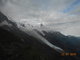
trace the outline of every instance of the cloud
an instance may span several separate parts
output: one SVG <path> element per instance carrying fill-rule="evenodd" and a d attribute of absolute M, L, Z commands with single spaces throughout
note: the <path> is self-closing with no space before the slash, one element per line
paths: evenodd
<path fill-rule="evenodd" d="M 69 12 L 65 13 L 60 11 L 62 11 L 70 7 L 76 0 L 59 0 L 61 1 L 57 0 L 0 0 L 0 3 L 3 5 L 0 5 L 0 9 L 7 17 L 8 15 L 8 18 L 18 23 L 21 22 L 19 23 L 24 23 L 24 21 L 26 25 L 28 23 L 34 25 L 39 26 L 40 23 L 42 23 L 46 26 L 51 28 L 52 30 L 56 30 L 61 32 L 66 35 L 71 35 L 80 36 L 80 32 L 79 32 L 80 30 L 80 26 L 79 28 L 80 22 L 80 17 L 79 17 L 80 15 L 76 15 L 78 14 L 74 15 L 71 13 L 74 13 L 79 12 L 80 8 L 79 9 L 79 5 L 76 5 L 74 10 L 70 11 L 66 10 Z"/>

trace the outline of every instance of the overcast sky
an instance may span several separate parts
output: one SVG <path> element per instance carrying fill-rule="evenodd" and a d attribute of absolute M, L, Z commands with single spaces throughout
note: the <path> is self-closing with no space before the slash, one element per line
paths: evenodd
<path fill-rule="evenodd" d="M 24 23 L 25 21 L 25 25 L 27 23 L 29 23 L 33 25 L 37 25 L 41 23 L 42 23 L 46 26 L 52 28 L 52 30 L 56 30 L 61 32 L 62 33 L 66 35 L 69 35 L 80 36 L 80 0 L 0 0 L 1 1 L 0 4 L 0 9 L 3 13 L 11 18 L 17 22 L 21 22 Z"/>

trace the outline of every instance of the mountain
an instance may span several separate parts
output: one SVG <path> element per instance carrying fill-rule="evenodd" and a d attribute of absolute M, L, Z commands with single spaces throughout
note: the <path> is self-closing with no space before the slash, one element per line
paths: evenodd
<path fill-rule="evenodd" d="M 45 36 L 44 37 L 50 42 L 53 44 L 60 47 L 63 49 L 67 51 L 70 51 L 71 52 L 71 51 L 79 52 L 79 49 L 80 49 L 80 37 L 74 37 L 74 36 L 66 36 L 60 33 L 60 32 L 56 32 L 56 31 L 55 32 L 51 32 L 51 31 L 50 32 L 45 32 L 45 31 L 43 31 L 45 33 Z M 70 50 L 72 50 L 70 51 Z"/>
<path fill-rule="evenodd" d="M 0 30 L 0 60 L 80 60 L 80 57 L 78 56 L 60 56 L 62 55 L 55 50 L 51 48 L 45 44 L 41 42 L 36 38 L 32 36 L 31 36 L 28 34 L 22 31 L 17 28 L 16 23 L 9 21 L 7 17 L 1 13 L 0 14 L 0 27 L 1 25 Z M 54 31 L 50 31 L 46 32 L 48 31 L 44 31 L 42 32 L 46 35 L 43 35 L 40 33 L 41 32 L 36 30 L 37 33 L 42 36 L 47 40 L 53 44 L 61 48 L 66 52 L 74 52 L 79 53 L 80 41 L 79 42 L 80 38 L 80 37 L 68 36 L 66 36 L 60 33 L 61 32 Z M 1 24 L 4 23 L 6 24 Z"/>

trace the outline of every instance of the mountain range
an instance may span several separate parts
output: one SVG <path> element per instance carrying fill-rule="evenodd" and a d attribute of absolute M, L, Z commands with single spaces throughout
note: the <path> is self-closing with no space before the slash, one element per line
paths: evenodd
<path fill-rule="evenodd" d="M 35 37 L 31 36 L 24 32 L 18 29 L 15 23 L 8 20 L 8 18 L 0 12 L 0 60 L 80 60 L 79 54 L 80 52 L 80 37 L 70 36 L 66 36 L 61 33 L 57 31 L 43 31 L 45 30 L 41 31 L 46 35 L 42 35 L 40 32 L 40 31 L 37 30 L 36 32 L 42 36 L 51 43 L 55 45 L 56 46 L 60 47 L 61 48 L 66 52 L 70 53 L 74 52 L 78 54 L 77 56 L 61 56 L 61 54 L 56 51 L 45 44 L 37 40 Z"/>

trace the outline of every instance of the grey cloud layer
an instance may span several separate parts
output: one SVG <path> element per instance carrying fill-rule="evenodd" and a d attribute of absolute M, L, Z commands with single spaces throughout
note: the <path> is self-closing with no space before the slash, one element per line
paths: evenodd
<path fill-rule="evenodd" d="M 2 5 L 0 5 L 1 6 L 0 10 L 6 15 L 12 19 L 17 22 L 24 22 L 24 20 L 26 24 L 27 22 L 33 25 L 35 24 L 36 25 L 39 23 L 44 23 L 45 26 L 52 28 L 52 30 L 56 30 L 62 32 L 64 34 L 69 35 L 73 35 L 80 36 L 80 31 L 79 33 L 80 29 L 80 25 L 79 27 L 80 23 L 79 25 L 80 21 L 80 17 L 77 15 L 69 15 L 67 12 L 66 14 L 64 13 L 58 12 L 65 9 L 76 0 L 1 0 L 0 1 L 2 1 Z M 69 13 L 77 12 L 76 11 L 80 9 L 79 7 L 76 7 L 77 9 Z M 5 2 L 6 1 L 8 2 Z"/>

